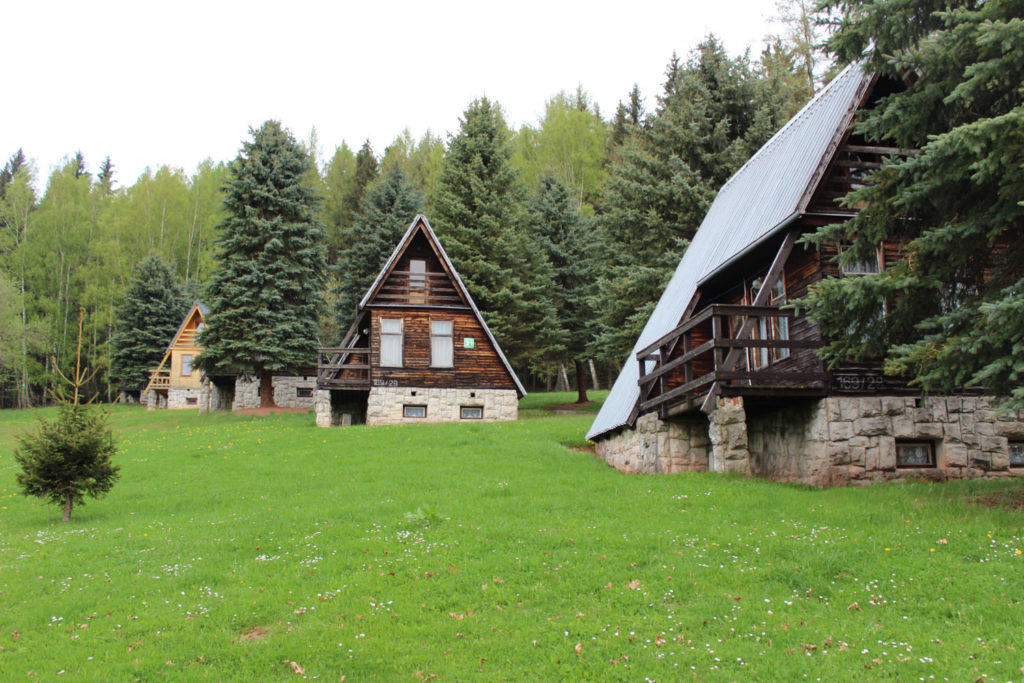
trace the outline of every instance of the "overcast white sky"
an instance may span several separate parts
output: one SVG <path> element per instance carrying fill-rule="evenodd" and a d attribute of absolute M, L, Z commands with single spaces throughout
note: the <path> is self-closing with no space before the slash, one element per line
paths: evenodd
<path fill-rule="evenodd" d="M 418 138 L 428 129 L 441 135 L 457 131 L 459 117 L 471 100 L 483 94 L 501 103 L 513 128 L 538 121 L 548 97 L 582 84 L 608 118 L 636 81 L 652 107 L 673 50 L 683 57 L 709 32 L 715 32 L 732 55 L 751 47 L 756 58 L 765 35 L 780 28 L 768 20 L 775 15 L 775 0 L 689 0 L 634 2 L 526 0 L 510 3 L 464 0 L 325 2 L 294 0 L 232 2 L 181 0 L 175 2 L 6 0 L 0 4 L 5 67 L 0 78 L 0 159 L 5 160 L 20 147 L 36 163 L 39 187 L 64 158 L 81 149 L 92 173 L 107 154 L 113 159 L 117 184 L 130 186 L 147 166 L 172 165 L 191 174 L 202 159 L 233 159 L 250 127 L 275 117 L 305 141 L 314 125 L 325 157 L 344 140 L 355 150 L 367 137 L 379 155 L 405 126 Z"/>

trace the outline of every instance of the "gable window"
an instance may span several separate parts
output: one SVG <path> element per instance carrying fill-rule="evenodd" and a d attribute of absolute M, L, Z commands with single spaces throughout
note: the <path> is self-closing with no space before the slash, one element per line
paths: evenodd
<path fill-rule="evenodd" d="M 916 468 L 936 467 L 934 446 L 931 442 L 923 441 L 896 441 L 896 461 L 897 467 Z"/>
<path fill-rule="evenodd" d="M 431 324 L 431 367 L 439 367 L 449 368 L 453 366 L 453 321 L 441 321 L 433 320 Z"/>
<path fill-rule="evenodd" d="M 781 316 L 759 316 L 752 336 L 755 339 L 770 340 L 789 340 L 789 319 Z M 787 348 L 750 348 L 748 352 L 748 363 L 751 369 L 761 369 L 772 363 L 789 357 L 791 351 Z M 778 279 L 772 289 L 767 306 L 780 307 L 787 302 L 785 282 L 785 273 L 780 273 Z M 752 305 L 757 298 L 763 286 L 763 278 L 759 277 L 747 284 L 746 301 L 747 305 Z"/>
<path fill-rule="evenodd" d="M 483 406 L 460 406 L 460 419 L 482 419 L 483 415 Z"/>
<path fill-rule="evenodd" d="M 426 288 L 426 261 L 419 259 L 410 259 L 410 289 L 417 290 L 422 290 Z"/>
<path fill-rule="evenodd" d="M 425 405 L 403 405 L 403 417 L 408 418 L 425 418 L 427 409 Z"/>
<path fill-rule="evenodd" d="M 381 366 L 401 367 L 403 362 L 402 352 L 403 348 L 403 320 L 382 318 L 380 322 L 380 362 Z"/>
<path fill-rule="evenodd" d="M 876 251 L 873 259 L 845 264 L 841 264 L 839 268 L 842 275 L 866 275 L 877 274 L 881 272 L 882 254 L 880 249 Z M 840 248 L 840 255 L 842 252 L 842 248 Z"/>
<path fill-rule="evenodd" d="M 1009 465 L 1013 468 L 1024 468 L 1024 441 L 1011 441 L 1009 444 Z"/>
<path fill-rule="evenodd" d="M 182 359 L 181 372 L 181 376 L 190 376 L 192 373 L 192 361 L 193 357 L 190 355 L 183 355 Z"/>

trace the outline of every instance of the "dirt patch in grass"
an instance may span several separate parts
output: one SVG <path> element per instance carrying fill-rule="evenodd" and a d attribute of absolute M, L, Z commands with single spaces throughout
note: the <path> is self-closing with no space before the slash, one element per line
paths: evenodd
<path fill-rule="evenodd" d="M 250 641 L 262 641 L 269 637 L 270 631 L 264 627 L 254 626 L 240 634 L 235 638 L 235 642 L 238 643 Z"/>
<path fill-rule="evenodd" d="M 592 455 L 596 455 L 596 447 L 593 445 L 582 446 L 574 445 L 566 445 L 565 447 L 572 451 L 584 453 L 588 453 Z"/>
<path fill-rule="evenodd" d="M 278 407 L 265 407 L 237 410 L 235 414 L 264 416 L 274 414 L 297 413 L 305 413 L 310 412 L 311 408 L 298 408 Z"/>
<path fill-rule="evenodd" d="M 1024 513 L 1024 489 L 1015 489 L 995 492 L 991 494 L 974 497 L 973 502 L 989 508 L 1001 507 Z"/>

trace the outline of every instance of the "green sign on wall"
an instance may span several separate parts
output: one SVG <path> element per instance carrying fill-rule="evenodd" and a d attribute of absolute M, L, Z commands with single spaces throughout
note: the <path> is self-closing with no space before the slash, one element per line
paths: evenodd
<path fill-rule="evenodd" d="M 474 338 L 463 338 L 463 344 L 465 349 L 473 349 L 475 342 Z"/>

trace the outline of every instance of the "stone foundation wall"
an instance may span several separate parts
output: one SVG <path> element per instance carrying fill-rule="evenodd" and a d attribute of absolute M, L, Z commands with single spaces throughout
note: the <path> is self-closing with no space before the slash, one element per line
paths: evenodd
<path fill-rule="evenodd" d="M 166 403 L 167 409 L 191 409 L 198 408 L 201 395 L 201 388 L 169 388 Z M 195 403 L 189 405 L 188 400 L 191 398 L 195 399 Z"/>
<path fill-rule="evenodd" d="M 656 414 L 648 414 L 638 418 L 635 429 L 626 429 L 610 437 L 596 442 L 596 453 L 615 468 L 628 473 L 670 473 L 686 471 L 706 471 L 708 467 L 708 453 L 710 445 L 707 420 L 701 415 L 661 421 Z"/>
<path fill-rule="evenodd" d="M 1024 475 L 1024 468 L 1009 468 L 1009 441 L 1024 441 L 1024 411 L 1000 413 L 990 399 L 983 397 L 833 397 L 790 403 L 779 409 L 748 415 L 741 399 L 719 399 L 712 416 L 692 415 L 663 421 L 653 414 L 641 416 L 634 427 L 597 441 L 597 453 L 613 466 L 625 472 L 665 473 L 689 470 L 736 471 L 784 481 L 823 486 L 870 484 L 877 481 L 920 478 L 936 479 L 987 478 Z M 897 467 L 897 441 L 931 443 L 935 456 L 935 467 Z"/>
<path fill-rule="evenodd" d="M 316 376 L 274 376 L 272 380 L 275 404 L 279 407 L 286 408 L 314 408 L 314 394 L 316 390 Z M 260 382 L 258 377 L 247 379 L 240 377 L 235 382 L 234 398 L 231 409 L 236 411 L 261 407 L 258 393 Z M 311 389 L 311 395 L 303 397 L 297 396 L 298 388 Z"/>
<path fill-rule="evenodd" d="M 316 389 L 316 376 L 283 376 L 273 378 L 274 399 L 277 406 L 291 408 L 313 408 L 314 400 Z M 308 390 L 309 395 L 303 396 L 297 395 L 300 389 Z"/>
<path fill-rule="evenodd" d="M 867 483 L 881 480 L 911 478 L 955 479 L 1009 477 L 1009 440 L 1024 440 L 1024 412 L 999 413 L 988 397 L 933 397 L 924 398 L 886 397 L 832 397 L 824 400 L 824 410 L 819 413 L 819 429 L 827 428 L 826 458 L 831 470 L 831 485 Z M 936 462 L 934 468 L 898 468 L 896 462 L 896 440 L 930 442 L 934 448 Z"/>
<path fill-rule="evenodd" d="M 369 393 L 366 417 L 367 425 L 452 422 L 468 422 L 476 420 L 463 420 L 460 416 L 460 408 L 464 406 L 483 407 L 482 421 L 515 421 L 518 416 L 518 396 L 516 390 L 433 388 L 415 388 L 373 387 Z M 426 418 L 403 418 L 404 405 L 426 406 Z"/>

